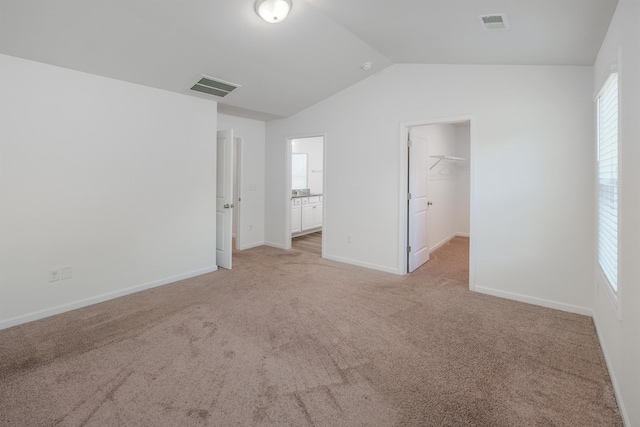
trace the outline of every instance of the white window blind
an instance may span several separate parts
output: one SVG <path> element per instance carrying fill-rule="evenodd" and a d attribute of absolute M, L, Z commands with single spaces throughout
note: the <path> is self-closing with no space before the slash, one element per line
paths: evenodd
<path fill-rule="evenodd" d="M 601 267 L 614 292 L 617 292 L 618 248 L 618 82 L 617 73 L 613 73 L 605 84 L 597 99 L 597 116 L 598 172 L 598 259 Z"/>

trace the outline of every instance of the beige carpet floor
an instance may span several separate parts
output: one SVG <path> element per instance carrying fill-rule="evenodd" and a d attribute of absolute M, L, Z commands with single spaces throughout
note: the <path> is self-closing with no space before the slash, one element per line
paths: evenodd
<path fill-rule="evenodd" d="M 0 426 L 233 426 L 273 425 L 308 426 L 618 426 L 622 424 L 591 318 L 469 292 L 467 288 L 468 240 L 458 237 L 433 254 L 431 261 L 413 274 L 402 277 L 324 260 L 307 252 L 260 247 L 234 254 L 234 269 L 220 271 L 27 324 L 0 331 Z"/>

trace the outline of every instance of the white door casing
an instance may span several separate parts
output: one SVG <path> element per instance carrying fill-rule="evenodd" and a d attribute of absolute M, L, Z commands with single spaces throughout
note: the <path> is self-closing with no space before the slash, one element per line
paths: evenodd
<path fill-rule="evenodd" d="M 218 266 L 227 269 L 232 269 L 232 210 L 234 206 L 233 201 L 233 130 L 217 131 L 217 146 L 216 195 L 216 262 Z"/>
<path fill-rule="evenodd" d="M 428 146 L 428 141 L 425 139 L 411 136 L 411 132 L 409 132 L 409 143 L 408 186 L 409 190 L 408 201 L 408 240 L 410 248 L 408 255 L 408 272 L 412 272 L 429 260 L 429 251 L 427 227 L 429 202 L 427 196 L 429 167 Z"/>

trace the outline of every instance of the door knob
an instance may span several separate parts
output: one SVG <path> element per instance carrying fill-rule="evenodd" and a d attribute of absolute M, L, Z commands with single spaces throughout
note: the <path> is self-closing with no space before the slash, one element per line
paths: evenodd
<path fill-rule="evenodd" d="M 233 208 L 236 206 L 233 204 L 231 204 L 230 207 Z"/>
<path fill-rule="evenodd" d="M 226 209 L 230 208 L 230 205 L 229 204 L 225 204 L 223 207 Z"/>
<path fill-rule="evenodd" d="M 433 203 L 430 201 L 428 201 L 427 204 L 429 206 L 431 206 Z"/>

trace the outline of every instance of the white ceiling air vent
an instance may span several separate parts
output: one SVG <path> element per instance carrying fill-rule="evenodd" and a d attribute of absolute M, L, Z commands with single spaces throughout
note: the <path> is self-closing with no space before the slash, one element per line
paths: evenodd
<path fill-rule="evenodd" d="M 222 98 L 224 97 L 234 90 L 240 87 L 240 85 L 224 81 L 219 79 L 201 75 L 190 88 L 191 90 Z"/>
<path fill-rule="evenodd" d="M 482 15 L 478 16 L 479 19 L 482 25 L 485 30 L 494 30 L 509 29 L 509 25 L 507 21 L 506 14 L 490 14 L 488 15 Z"/>

